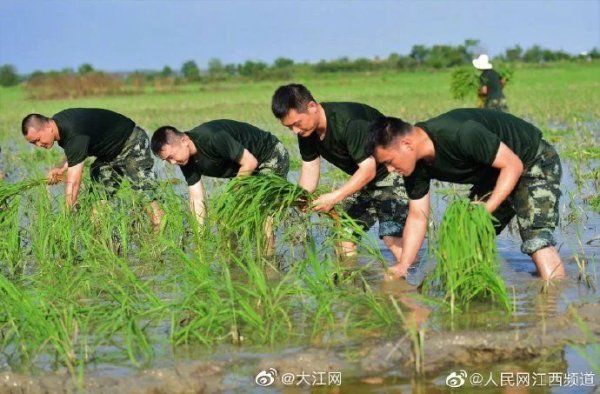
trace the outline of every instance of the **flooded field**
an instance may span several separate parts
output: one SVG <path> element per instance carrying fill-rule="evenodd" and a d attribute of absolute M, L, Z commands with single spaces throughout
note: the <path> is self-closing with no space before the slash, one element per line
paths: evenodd
<path fill-rule="evenodd" d="M 376 227 L 363 240 L 358 261 L 338 261 L 334 251 L 339 229 L 327 219 L 295 212 L 279 224 L 276 257 L 262 257 L 252 239 L 239 239 L 236 244 L 218 234 L 219 217 L 211 217 L 210 230 L 199 230 L 190 225 L 183 184 L 170 181 L 181 176 L 175 168 L 157 162 L 167 214 L 166 225 L 157 233 L 153 232 L 137 199 L 125 189 L 114 204 L 97 207 L 97 196 L 87 192 L 75 216 L 62 213 L 62 186 L 33 188 L 2 213 L 0 255 L 0 392 L 37 393 L 66 391 L 151 393 L 228 392 L 305 392 L 450 392 L 453 385 L 469 391 L 508 392 L 522 386 L 526 375 L 530 392 L 593 393 L 600 383 L 600 291 L 598 287 L 600 248 L 600 214 L 593 202 L 598 195 L 600 152 L 600 124 L 586 103 L 578 103 L 580 116 L 572 118 L 568 110 L 552 119 L 528 115 L 536 110 L 522 104 L 527 91 L 524 87 L 514 106 L 543 129 L 545 138 L 557 146 L 563 165 L 561 223 L 555 234 L 569 279 L 556 283 L 542 282 L 528 256 L 521 254 L 518 230 L 506 231 L 496 239 L 501 258 L 500 269 L 510 295 L 511 311 L 496 305 L 477 303 L 452 314 L 444 301 L 421 292 L 420 284 L 436 263 L 424 245 L 419 263 L 412 268 L 407 281 L 383 283 L 383 269 L 393 258 L 382 242 L 376 242 Z M 15 101 L 3 100 L 0 169 L 7 173 L 7 183 L 38 176 L 59 157 L 59 152 L 34 151 L 19 139 L 17 122 L 22 112 L 43 107 L 44 111 L 69 106 L 72 102 L 30 102 L 13 93 Z M 187 125 L 210 116 L 243 118 L 273 130 L 276 126 L 265 110 L 247 113 L 244 104 L 254 103 L 272 87 L 265 85 L 260 93 L 248 88 L 247 96 L 234 96 L 234 104 L 215 110 L 209 99 L 201 104 L 198 117 L 185 115 Z M 156 108 L 170 97 L 156 96 L 132 109 L 152 127 L 174 115 Z M 462 189 L 440 184 L 434 188 L 433 222 L 438 224 L 451 194 L 462 194 Z M 111 106 L 128 114 L 122 99 L 105 98 L 100 101 L 89 100 L 85 106 Z M 339 185 L 344 177 L 326 165 L 325 186 Z M 369 102 L 368 89 L 353 88 L 349 99 Z M 372 104 L 392 108 L 388 95 L 373 95 Z M 314 83 L 339 98 L 332 81 L 318 81 Z M 413 112 L 425 107 L 425 103 L 416 99 L 403 104 Z M 277 129 L 299 163 L 293 139 Z M 220 181 L 209 182 L 209 194 L 215 196 L 224 184 Z M 432 104 L 435 108 L 449 107 L 452 102 L 443 98 Z M 535 104 L 557 109 L 562 101 Z M 589 106 L 598 101 L 597 95 L 585 91 L 591 98 Z M 289 179 L 296 182 L 297 167 Z M 363 83 L 349 79 L 348 85 Z M 436 236 L 433 224 L 429 237 Z M 405 86 L 397 79 L 395 87 Z"/>

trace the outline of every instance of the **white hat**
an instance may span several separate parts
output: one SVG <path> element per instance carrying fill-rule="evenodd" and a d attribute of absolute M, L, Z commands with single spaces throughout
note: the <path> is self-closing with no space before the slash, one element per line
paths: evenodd
<path fill-rule="evenodd" d="M 489 61 L 489 57 L 485 54 L 481 54 L 477 58 L 472 60 L 472 63 L 475 68 L 481 70 L 485 70 L 492 69 L 492 65 Z"/>

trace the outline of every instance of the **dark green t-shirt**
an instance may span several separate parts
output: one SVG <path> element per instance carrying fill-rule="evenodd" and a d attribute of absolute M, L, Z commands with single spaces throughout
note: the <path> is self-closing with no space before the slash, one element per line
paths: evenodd
<path fill-rule="evenodd" d="M 52 118 L 57 124 L 60 139 L 57 144 L 64 149 L 68 165 L 73 166 L 82 162 L 89 156 L 93 156 L 103 161 L 109 161 L 119 154 L 125 142 L 131 134 L 135 126 L 135 122 L 127 117 L 112 111 L 104 109 L 86 108 L 73 108 L 64 110 L 56 114 Z"/>
<path fill-rule="evenodd" d="M 196 155 L 192 156 L 187 164 L 180 167 L 188 185 L 192 185 L 198 182 L 202 175 L 221 178 L 230 178 L 236 176 L 240 167 L 239 162 L 245 148 L 255 156 L 259 164 L 267 160 L 272 156 L 274 147 L 279 141 L 275 136 L 250 124 L 226 119 L 220 119 L 207 122 L 196 127 L 186 133 L 193 142 L 197 150 Z"/>
<path fill-rule="evenodd" d="M 409 199 L 419 199 L 426 195 L 429 190 L 431 179 L 464 184 L 476 184 L 490 176 L 491 165 L 494 161 L 501 142 L 505 143 L 523 162 L 527 168 L 534 160 L 541 137 L 541 131 L 531 124 L 510 114 L 488 109 L 455 109 L 432 119 L 415 124 L 426 132 L 433 142 L 435 150 L 435 157 L 432 163 L 427 164 L 424 160 L 419 160 L 413 173 L 404 180 Z"/>
<path fill-rule="evenodd" d="M 132 120 L 118 113 L 106 109 L 84 108 L 74 108 L 64 110 L 56 114 L 51 118 L 57 123 L 60 139 L 57 144 L 63 148 L 67 159 L 68 166 L 73 166 L 82 162 L 89 156 L 94 156 L 103 161 L 109 161 L 117 156 L 121 151 L 122 147 L 133 131 L 135 124 Z"/>
<path fill-rule="evenodd" d="M 311 161 L 321 156 L 334 165 L 350 175 L 354 174 L 358 168 L 358 164 L 370 156 L 365 151 L 365 143 L 368 131 L 372 122 L 383 116 L 379 111 L 365 104 L 346 102 L 325 102 L 321 103 L 327 119 L 327 127 L 324 140 L 320 140 L 318 135 L 315 131 L 308 137 L 298 137 L 299 149 L 303 161 Z M 372 182 L 383 179 L 388 173 L 384 165 L 378 165 L 376 178 Z"/>
<path fill-rule="evenodd" d="M 504 98 L 501 82 L 501 77 L 495 70 L 491 69 L 489 70 L 485 70 L 481 73 L 480 78 L 480 86 L 487 86 L 487 91 L 486 100 L 499 99 Z"/>

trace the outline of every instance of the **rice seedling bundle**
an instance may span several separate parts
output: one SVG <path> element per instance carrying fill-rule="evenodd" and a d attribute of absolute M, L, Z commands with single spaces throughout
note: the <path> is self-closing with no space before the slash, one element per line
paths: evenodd
<path fill-rule="evenodd" d="M 260 175 L 237 177 L 227 183 L 223 191 L 216 199 L 212 213 L 213 220 L 218 226 L 219 232 L 226 238 L 234 237 L 238 242 L 238 246 L 241 246 L 240 242 L 244 242 L 257 245 L 257 252 L 266 244 L 267 232 L 271 232 L 289 213 L 289 208 L 305 206 L 310 200 L 309 193 L 300 187 L 289 182 L 285 179 L 275 175 Z"/>
<path fill-rule="evenodd" d="M 454 70 L 451 75 L 451 92 L 454 99 L 463 99 L 466 97 L 471 96 L 477 93 L 479 89 L 480 83 L 479 77 L 482 72 L 471 67 L 462 67 Z M 506 82 L 512 79 L 514 73 L 513 69 L 505 65 L 493 68 L 501 75 L 499 76 Z"/>
<path fill-rule="evenodd" d="M 479 86 L 479 78 L 478 71 L 471 68 L 458 68 L 452 72 L 451 79 L 451 90 L 453 98 L 458 99 L 462 99 L 466 97 L 474 94 L 478 90 Z"/>
<path fill-rule="evenodd" d="M 222 194 L 217 198 L 215 206 L 216 212 L 216 217 L 221 225 L 231 226 L 238 228 L 240 224 L 261 224 L 269 216 L 280 218 L 290 208 L 305 205 L 310 201 L 310 194 L 300 187 L 289 182 L 285 179 L 276 175 L 260 175 L 238 177 L 228 182 Z"/>
<path fill-rule="evenodd" d="M 485 301 L 490 300 L 498 303 L 509 309 L 510 307 L 507 291 L 504 282 L 499 273 L 499 260 L 495 240 L 496 235 L 491 216 L 485 209 L 484 205 L 474 204 L 467 199 L 457 199 L 450 203 L 445 213 L 439 228 L 435 253 L 437 260 L 435 271 L 425 280 L 424 291 L 440 294 L 450 303 L 453 311 L 456 305 L 467 306 L 475 299 Z"/>

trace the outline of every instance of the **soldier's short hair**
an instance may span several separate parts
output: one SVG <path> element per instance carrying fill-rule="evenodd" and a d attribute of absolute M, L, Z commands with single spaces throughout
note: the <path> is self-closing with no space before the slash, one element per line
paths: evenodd
<path fill-rule="evenodd" d="M 366 145 L 365 149 L 367 154 L 371 154 L 372 155 L 376 147 L 381 147 L 385 148 L 389 146 L 395 138 L 404 136 L 408 134 L 412 131 L 412 126 L 410 123 L 406 122 L 399 118 L 391 117 L 382 117 L 374 122 L 370 127 L 367 136 Z"/>
<path fill-rule="evenodd" d="M 287 115 L 289 111 L 293 109 L 299 112 L 305 111 L 308 103 L 315 100 L 310 91 L 302 84 L 287 84 L 279 87 L 275 92 L 272 98 L 272 111 L 275 117 L 279 119 L 283 119 Z"/>
<path fill-rule="evenodd" d="M 41 114 L 35 113 L 31 113 L 24 117 L 22 121 L 22 133 L 25 137 L 27 135 L 30 128 L 33 128 L 34 130 L 38 130 L 46 123 L 51 119 Z"/>
<path fill-rule="evenodd" d="M 158 155 L 165 145 L 171 144 L 175 141 L 179 141 L 183 137 L 184 133 L 179 131 L 175 127 L 166 125 L 158 128 L 153 134 L 151 140 L 151 149 L 155 155 Z"/>

